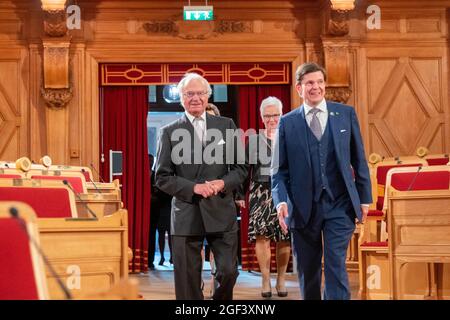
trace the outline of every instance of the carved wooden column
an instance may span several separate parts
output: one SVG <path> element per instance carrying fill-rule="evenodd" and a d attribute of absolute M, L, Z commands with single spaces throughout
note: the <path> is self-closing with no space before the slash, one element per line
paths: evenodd
<path fill-rule="evenodd" d="M 331 0 L 326 16 L 326 26 L 325 35 L 322 36 L 322 41 L 325 65 L 328 74 L 326 98 L 335 101 L 343 103 L 347 102 L 352 92 L 351 87 L 349 64 L 349 44 L 348 35 L 349 31 L 348 16 L 350 11 L 354 9 L 354 0 Z"/>
<path fill-rule="evenodd" d="M 68 162 L 69 158 L 69 148 L 68 144 L 69 128 L 69 124 L 68 111 L 65 107 L 72 98 L 73 94 L 70 79 L 69 54 L 70 38 L 67 34 L 65 0 L 54 0 L 50 1 L 42 0 L 42 8 L 44 11 L 44 27 L 45 35 L 42 39 L 43 49 L 43 84 L 41 88 L 41 95 L 47 105 L 46 111 L 47 151 L 56 164 L 63 164 Z"/>

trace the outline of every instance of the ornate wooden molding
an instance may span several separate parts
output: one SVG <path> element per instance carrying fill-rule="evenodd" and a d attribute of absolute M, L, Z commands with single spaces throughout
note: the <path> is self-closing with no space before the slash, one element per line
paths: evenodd
<path fill-rule="evenodd" d="M 352 91 L 350 87 L 327 87 L 326 89 L 326 93 L 325 98 L 328 100 L 335 101 L 341 103 L 347 103 L 348 100 L 352 92 Z"/>
<path fill-rule="evenodd" d="M 349 41 L 344 39 L 328 38 L 322 38 L 325 62 L 325 66 L 327 70 L 327 99 L 343 103 L 347 102 L 352 92 L 350 80 L 349 61 Z"/>
<path fill-rule="evenodd" d="M 349 32 L 349 24 L 348 11 L 344 10 L 331 10 L 330 15 L 330 17 L 328 21 L 328 28 L 327 30 L 329 35 L 336 36 L 344 36 L 348 34 Z"/>
<path fill-rule="evenodd" d="M 66 35 L 68 34 L 67 21 L 67 17 L 65 7 L 66 0 L 41 0 L 44 13 L 44 33 L 50 38 L 43 38 L 43 85 L 41 89 L 41 94 L 47 105 L 53 108 L 59 109 L 64 107 L 73 97 L 72 87 L 69 83 L 69 57 L 70 37 Z"/>
<path fill-rule="evenodd" d="M 143 27 L 146 32 L 150 34 L 159 34 L 159 33 L 171 35 L 176 36 L 178 35 L 179 31 L 174 21 L 166 20 L 162 21 L 153 21 L 147 22 L 143 24 Z"/>
<path fill-rule="evenodd" d="M 44 12 L 44 31 L 47 36 L 52 37 L 62 37 L 66 35 L 68 30 L 66 22 L 67 16 L 65 10 L 49 10 Z"/>
<path fill-rule="evenodd" d="M 149 21 L 142 24 L 143 29 L 149 34 L 163 34 L 188 40 L 203 40 L 227 33 L 253 33 L 253 21 L 224 20 L 206 21 L 199 22 L 183 21 L 179 17 L 175 17 L 170 20 Z"/>
<path fill-rule="evenodd" d="M 44 71 L 44 88 L 55 89 L 69 88 L 69 51 L 70 41 L 56 41 L 52 39 L 47 39 L 43 41 L 43 55 L 44 59 L 43 63 Z"/>
<path fill-rule="evenodd" d="M 253 23 L 250 21 L 246 21 L 226 20 L 219 20 L 215 28 L 215 32 L 220 33 L 218 34 L 231 33 L 253 33 Z"/>
<path fill-rule="evenodd" d="M 41 87 L 41 95 L 45 101 L 47 105 L 48 106 L 53 109 L 61 109 L 63 108 L 69 103 L 73 96 L 73 89 L 71 85 L 69 88 L 59 89 L 52 89 Z"/>

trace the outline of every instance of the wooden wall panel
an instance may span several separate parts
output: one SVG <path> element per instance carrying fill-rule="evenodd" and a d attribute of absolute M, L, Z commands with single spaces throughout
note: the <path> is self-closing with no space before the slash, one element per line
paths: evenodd
<path fill-rule="evenodd" d="M 27 147 L 28 143 L 27 138 L 27 122 L 28 118 L 27 111 L 27 94 L 25 88 L 27 77 L 26 70 L 23 71 L 24 63 L 26 67 L 27 52 L 18 49 L 14 50 L 2 51 L 0 55 L 0 159 L 11 160 L 15 160 L 28 152 Z"/>
<path fill-rule="evenodd" d="M 371 48 L 366 52 L 365 76 L 367 80 L 364 84 L 367 88 L 367 98 L 369 130 L 369 150 L 387 156 L 413 155 L 419 146 L 424 146 L 437 153 L 447 152 L 449 142 L 445 135 L 449 125 L 447 118 L 448 112 L 446 93 L 446 52 L 442 49 L 436 48 L 430 49 L 410 48 L 383 50 Z"/>

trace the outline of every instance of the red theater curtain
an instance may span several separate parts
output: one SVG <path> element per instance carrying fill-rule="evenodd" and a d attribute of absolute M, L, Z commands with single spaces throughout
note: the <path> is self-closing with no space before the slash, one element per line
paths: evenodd
<path fill-rule="evenodd" d="M 254 129 L 257 131 L 264 128 L 262 120 L 260 116 L 260 103 L 269 96 L 277 97 L 283 104 L 283 113 L 287 113 L 291 110 L 290 93 L 290 85 L 266 85 L 262 86 L 250 85 L 240 86 L 238 90 L 239 110 L 239 125 L 242 130 Z M 241 220 L 240 228 L 241 236 L 241 247 L 242 269 L 249 270 L 260 271 L 254 250 L 254 244 L 248 243 L 248 193 L 246 196 L 246 208 L 240 210 Z M 271 245 L 271 272 L 276 272 L 275 245 L 273 242 Z M 288 266 L 288 271 L 292 271 L 292 258 Z"/>
<path fill-rule="evenodd" d="M 150 183 L 147 138 L 148 86 L 136 86 L 132 87 L 102 87 L 102 100 L 103 138 L 99 145 L 103 144 L 104 162 L 100 162 L 101 175 L 105 180 L 109 179 L 109 149 L 123 151 L 123 174 L 120 179 L 122 186 L 122 197 L 125 207 L 128 211 L 128 243 L 133 252 L 133 259 L 129 265 L 130 272 L 148 272 L 148 246 L 150 219 Z"/>

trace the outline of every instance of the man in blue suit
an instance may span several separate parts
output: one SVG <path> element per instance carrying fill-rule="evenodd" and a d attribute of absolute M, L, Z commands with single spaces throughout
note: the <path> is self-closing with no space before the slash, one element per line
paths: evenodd
<path fill-rule="evenodd" d="M 350 299 L 350 292 L 346 267 L 346 256 L 348 245 L 355 228 L 355 222 L 363 223 L 367 215 L 369 205 L 372 201 L 370 177 L 365 155 L 360 129 L 354 108 L 325 100 L 326 72 L 322 67 L 314 63 L 305 63 L 296 70 L 296 90 L 304 101 L 301 107 L 292 111 L 281 118 L 272 161 L 272 194 L 274 203 L 277 208 L 280 224 L 284 232 L 292 232 L 293 245 L 297 263 L 301 294 L 305 300 L 321 299 L 322 255 L 324 259 L 324 272 L 325 278 L 324 299 Z"/>

